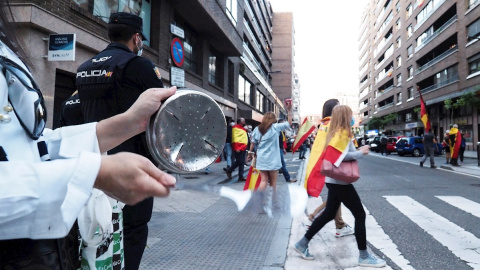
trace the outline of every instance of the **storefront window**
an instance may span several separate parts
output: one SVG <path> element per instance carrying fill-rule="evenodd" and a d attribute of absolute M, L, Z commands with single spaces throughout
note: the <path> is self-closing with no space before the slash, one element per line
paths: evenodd
<path fill-rule="evenodd" d="M 459 125 L 459 129 L 463 136 L 463 139 L 466 141 L 464 142 L 471 143 L 473 140 L 473 130 L 472 125 Z"/>
<path fill-rule="evenodd" d="M 127 12 L 132 13 L 139 16 L 143 19 L 143 32 L 146 36 L 146 38 L 150 40 L 150 32 L 151 10 L 151 0 L 72 0 L 72 2 L 76 4 L 80 7 L 87 10 L 97 17 L 101 18 L 103 21 L 108 22 L 111 13 L 120 12 Z M 149 41 L 145 41 L 145 45 L 149 45 Z"/>

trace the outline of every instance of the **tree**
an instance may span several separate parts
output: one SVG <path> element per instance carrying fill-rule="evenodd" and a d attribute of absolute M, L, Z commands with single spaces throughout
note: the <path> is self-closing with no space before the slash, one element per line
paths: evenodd
<path fill-rule="evenodd" d="M 396 113 L 391 113 L 381 118 L 375 116 L 371 118 L 367 124 L 369 130 L 370 129 L 383 129 L 385 125 L 392 123 L 397 117 L 399 115 Z"/>
<path fill-rule="evenodd" d="M 462 106 L 465 106 L 467 102 L 466 99 L 465 94 L 461 97 L 455 100 L 455 102 L 450 99 L 446 99 L 444 102 L 444 106 L 447 110 L 451 110 L 450 122 L 453 123 L 454 113 L 455 110 Z"/>

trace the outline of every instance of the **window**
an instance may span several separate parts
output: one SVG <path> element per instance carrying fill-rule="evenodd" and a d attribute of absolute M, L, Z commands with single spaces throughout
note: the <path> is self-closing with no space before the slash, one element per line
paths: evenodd
<path fill-rule="evenodd" d="M 397 1 L 396 6 L 396 11 L 398 12 L 400 10 L 401 6 L 400 1 Z"/>
<path fill-rule="evenodd" d="M 396 95 L 397 100 L 397 104 L 403 103 L 402 102 L 402 93 L 397 93 L 397 97 Z"/>
<path fill-rule="evenodd" d="M 396 22 L 396 30 L 400 30 L 401 24 L 401 19 L 399 18 Z"/>
<path fill-rule="evenodd" d="M 235 71 L 233 62 L 229 60 L 228 63 L 228 93 L 234 95 L 234 73 L 235 75 L 234 71 Z"/>
<path fill-rule="evenodd" d="M 121 11 L 131 13 L 140 16 L 143 20 L 143 32 L 148 40 L 150 40 L 151 3 L 151 0 L 124 0 L 120 1 L 100 0 L 85 0 L 81 1 L 75 0 L 71 0 L 72 4 L 77 5 L 81 8 L 89 11 L 93 15 L 100 18 L 105 22 L 108 22 L 111 13 L 119 12 Z M 145 45 L 149 46 L 150 45 L 148 41 L 144 41 Z M 114 2 L 113 4 L 110 2 Z"/>
<path fill-rule="evenodd" d="M 413 99 L 414 97 L 413 91 L 413 87 L 409 87 L 411 88 L 408 88 L 407 93 L 408 100 Z"/>
<path fill-rule="evenodd" d="M 264 105 L 264 101 L 265 97 L 261 92 L 257 90 L 256 93 L 256 109 L 261 112 L 264 112 L 265 110 Z"/>
<path fill-rule="evenodd" d="M 226 13 L 231 22 L 235 25 L 236 25 L 237 21 L 237 0 L 226 0 Z"/>
<path fill-rule="evenodd" d="M 398 74 L 396 77 L 397 82 L 397 86 L 400 86 L 402 83 L 402 78 L 401 74 Z"/>
<path fill-rule="evenodd" d="M 407 49 L 407 56 L 408 58 L 412 57 L 413 53 L 413 45 L 410 45 Z"/>
<path fill-rule="evenodd" d="M 413 9 L 412 4 L 408 4 L 410 5 L 406 8 L 407 13 L 406 11 L 406 17 L 407 19 L 412 15 L 413 11 Z"/>
<path fill-rule="evenodd" d="M 412 78 L 413 76 L 413 66 L 409 66 L 411 67 L 408 67 L 407 71 L 408 79 Z"/>
<path fill-rule="evenodd" d="M 238 99 L 248 104 L 251 104 L 250 95 L 251 87 L 251 83 L 246 79 L 242 76 L 240 74 L 238 82 Z"/>
<path fill-rule="evenodd" d="M 193 30 L 186 26 L 184 26 L 185 39 L 184 40 L 184 50 L 185 54 L 184 63 L 184 69 L 191 71 L 198 74 L 199 72 L 197 62 L 197 60 L 199 56 L 199 45 L 197 41 L 197 36 L 193 31 Z"/>
<path fill-rule="evenodd" d="M 467 27 L 467 33 L 468 37 L 475 37 L 479 38 L 480 32 L 480 19 L 477 19 L 477 20 L 468 26 Z"/>
<path fill-rule="evenodd" d="M 396 40 L 396 49 L 400 48 L 401 46 L 401 37 L 398 37 Z"/>
<path fill-rule="evenodd" d="M 469 73 L 468 71 L 469 76 L 471 74 L 480 73 L 480 53 L 479 53 L 468 59 Z"/>
<path fill-rule="evenodd" d="M 397 68 L 401 66 L 402 63 L 401 56 L 398 56 L 396 59 L 397 64 Z"/>
<path fill-rule="evenodd" d="M 208 81 L 213 84 L 218 85 L 219 85 L 219 76 L 217 76 L 217 56 L 211 51 L 210 50 L 209 63 L 209 72 Z"/>
<path fill-rule="evenodd" d="M 471 8 L 478 3 L 480 3 L 479 0 L 468 0 L 468 6 L 469 10 Z"/>
<path fill-rule="evenodd" d="M 413 28 L 411 24 L 407 27 L 407 38 L 411 37 L 413 33 Z"/>

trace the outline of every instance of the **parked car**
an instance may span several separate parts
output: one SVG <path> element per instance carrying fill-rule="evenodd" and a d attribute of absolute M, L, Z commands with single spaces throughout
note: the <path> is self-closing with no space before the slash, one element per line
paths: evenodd
<path fill-rule="evenodd" d="M 291 149 L 293 144 L 295 140 L 295 138 L 291 137 L 293 138 L 288 138 L 286 141 L 287 148 L 286 149 L 287 152 L 291 152 Z"/>
<path fill-rule="evenodd" d="M 406 136 L 390 136 L 392 137 L 388 137 L 387 140 L 386 150 L 388 154 L 391 154 L 393 152 L 397 152 L 396 149 L 396 142 L 401 138 Z"/>
<path fill-rule="evenodd" d="M 396 143 L 396 150 L 398 154 L 398 155 L 403 156 L 407 154 L 417 157 L 421 156 L 425 153 L 424 148 L 422 141 L 422 137 L 418 136 L 414 136 L 416 137 L 404 137 L 399 139 Z M 445 153 L 445 148 L 440 143 L 436 143 L 435 147 L 434 148 L 434 154 L 437 155 L 444 155 Z"/>
<path fill-rule="evenodd" d="M 380 136 L 376 136 L 368 140 L 366 141 L 369 142 L 370 147 L 370 151 L 380 152 Z"/>

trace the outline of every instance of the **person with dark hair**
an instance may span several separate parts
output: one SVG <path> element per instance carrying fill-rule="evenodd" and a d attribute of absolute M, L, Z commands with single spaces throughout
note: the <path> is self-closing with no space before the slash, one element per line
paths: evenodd
<path fill-rule="evenodd" d="M 225 171 L 226 172 L 228 179 L 232 179 L 231 173 L 238 167 L 239 172 L 238 177 L 238 181 L 245 181 L 244 174 L 244 165 L 246 161 L 246 152 L 249 141 L 248 135 L 246 130 L 244 127 L 245 123 L 246 123 L 244 118 L 237 118 L 237 124 L 232 127 L 232 149 L 234 152 L 235 160 L 231 167 Z"/>
<path fill-rule="evenodd" d="M 43 96 L 28 67 L 28 59 L 11 28 L 15 21 L 7 1 L 0 4 L 0 76 L 0 187 L 0 203 L 3 207 L 0 219 L 0 260 L 2 269 L 67 269 L 61 260 L 57 239 L 66 236 L 86 202 L 91 198 L 94 187 L 132 206 L 150 196 L 168 196 L 169 188 L 175 184 L 175 178 L 161 171 L 152 163 L 140 155 L 129 153 L 119 153 L 107 156 L 100 154 L 110 150 L 126 140 L 144 131 L 151 115 L 157 111 L 162 101 L 175 93 L 175 88 L 167 89 L 149 89 L 139 96 L 136 102 L 123 113 L 98 122 L 50 130 L 46 126 L 46 106 Z"/>
<path fill-rule="evenodd" d="M 279 139 L 280 155 L 282 167 L 280 169 L 287 183 L 294 183 L 298 181 L 295 179 L 291 179 L 291 177 L 288 171 L 286 164 L 284 155 L 286 154 L 286 140 L 284 131 L 280 131 L 279 134 Z M 278 123 L 284 123 L 286 119 L 280 119 L 279 118 Z"/>
<path fill-rule="evenodd" d="M 325 177 L 318 174 L 320 172 L 313 171 L 315 163 L 320 157 L 323 151 L 323 146 L 325 143 L 325 136 L 321 136 L 326 134 L 331 118 L 332 111 L 335 106 L 339 105 L 339 101 L 336 99 L 330 99 L 325 102 L 323 107 L 322 114 L 323 118 L 321 121 L 320 127 L 312 147 L 311 154 L 307 168 L 306 180 L 307 182 L 307 190 L 310 190 L 309 194 L 316 196 L 318 196 L 323 186 L 313 186 L 309 179 L 310 175 L 313 177 Z M 341 207 L 338 207 L 334 220 L 336 228 L 335 236 L 338 238 L 345 236 L 352 235 L 355 231 L 343 220 L 342 216 Z M 315 209 L 312 213 L 308 215 L 309 220 L 313 221 L 321 215 L 327 204 L 327 199 L 322 204 Z"/>
<path fill-rule="evenodd" d="M 143 40 L 148 40 L 143 32 L 143 21 L 139 16 L 129 13 L 120 12 L 111 14 L 108 24 L 108 35 L 111 42 L 104 50 L 81 65 L 77 70 L 76 85 L 78 90 L 85 122 L 94 122 L 122 113 L 129 108 L 142 92 L 149 88 L 163 88 L 160 71 L 151 60 L 141 57 L 143 50 Z M 125 269 L 138 269 L 147 243 L 148 231 L 148 223 L 151 218 L 153 206 L 153 198 L 149 198 L 133 206 L 127 206 L 123 207 L 124 229 Z M 108 152 L 110 154 L 125 151 L 139 154 L 148 158 L 151 162 L 156 163 L 147 148 L 146 136 L 143 132 Z"/>

